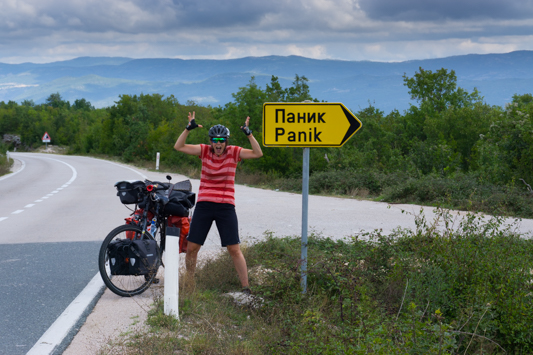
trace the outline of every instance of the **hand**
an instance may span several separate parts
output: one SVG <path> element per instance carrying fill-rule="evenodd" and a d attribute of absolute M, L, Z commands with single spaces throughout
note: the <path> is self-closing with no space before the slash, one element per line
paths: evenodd
<path fill-rule="evenodd" d="M 201 125 L 196 124 L 195 119 L 195 112 L 194 110 L 191 116 L 191 114 L 189 111 L 188 118 L 189 122 L 186 127 L 187 130 L 189 131 L 193 129 L 198 127 L 203 128 L 203 126 Z"/>
<path fill-rule="evenodd" d="M 248 135 L 252 134 L 252 130 L 249 129 L 249 122 L 250 118 L 249 116 L 246 118 L 245 125 L 240 127 L 243 132 L 244 132 L 246 136 L 250 136 Z"/>

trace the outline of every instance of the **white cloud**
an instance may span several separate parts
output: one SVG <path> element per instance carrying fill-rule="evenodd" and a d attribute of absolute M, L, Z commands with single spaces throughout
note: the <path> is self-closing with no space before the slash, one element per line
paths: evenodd
<path fill-rule="evenodd" d="M 199 104 L 209 104 L 218 103 L 218 100 L 212 96 L 200 97 L 202 96 L 194 96 L 187 99 L 189 100 Z"/>
<path fill-rule="evenodd" d="M 0 90 L 8 90 L 18 88 L 37 87 L 40 85 L 32 84 L 27 84 L 15 83 L 11 82 L 9 83 L 0 83 Z"/>
<path fill-rule="evenodd" d="M 533 49 L 531 38 L 533 31 L 533 0 L 409 0 L 237 0 L 155 0 L 148 2 L 141 0 L 0 0 L 0 62 L 42 62 L 67 59 L 80 56 L 124 56 L 136 58 L 155 57 L 186 58 L 232 58 L 248 56 L 281 55 L 298 55 L 315 58 L 393 61 L 411 59 L 421 59 L 469 53 L 504 52 L 519 49 Z M 437 16 L 435 10 L 442 14 Z"/>

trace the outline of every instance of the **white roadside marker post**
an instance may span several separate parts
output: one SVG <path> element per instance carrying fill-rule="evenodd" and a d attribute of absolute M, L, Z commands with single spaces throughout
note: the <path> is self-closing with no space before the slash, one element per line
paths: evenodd
<path fill-rule="evenodd" d="M 157 152 L 156 157 L 156 170 L 159 170 L 160 153 L 161 152 Z"/>
<path fill-rule="evenodd" d="M 167 234 L 166 238 L 165 255 L 164 289 L 164 313 L 167 315 L 172 315 L 179 319 L 179 311 L 178 313 L 179 305 L 179 236 L 172 236 Z"/>

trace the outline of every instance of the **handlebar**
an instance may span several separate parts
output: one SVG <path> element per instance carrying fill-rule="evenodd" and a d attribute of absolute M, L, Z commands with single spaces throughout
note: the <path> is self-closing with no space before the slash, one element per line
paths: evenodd
<path fill-rule="evenodd" d="M 165 190 L 169 189 L 171 186 L 170 184 L 154 181 L 145 180 L 145 185 L 148 192 L 156 191 Z"/>
<path fill-rule="evenodd" d="M 161 205 L 166 205 L 169 201 L 169 199 L 161 194 L 160 194 L 156 192 L 152 192 L 151 195 L 151 197 L 154 202 L 159 202 L 163 204 Z"/>

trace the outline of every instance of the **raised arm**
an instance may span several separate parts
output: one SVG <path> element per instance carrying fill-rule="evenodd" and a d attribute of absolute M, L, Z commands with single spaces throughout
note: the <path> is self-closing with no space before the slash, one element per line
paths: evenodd
<path fill-rule="evenodd" d="M 175 150 L 191 155 L 200 156 L 201 152 L 201 146 L 199 145 L 185 144 L 185 143 L 190 131 L 191 130 L 197 127 L 204 127 L 201 125 L 197 125 L 195 121 L 195 113 L 193 110 L 192 116 L 190 111 L 188 117 L 189 122 L 185 130 L 181 134 L 175 144 L 174 147 Z"/>
<path fill-rule="evenodd" d="M 241 128 L 248 137 L 252 147 L 252 150 L 243 148 L 240 152 L 240 159 L 248 159 L 259 158 L 263 156 L 261 148 L 259 144 L 253 135 L 251 130 L 249 128 L 249 123 L 250 117 L 246 117 L 245 125 Z"/>

